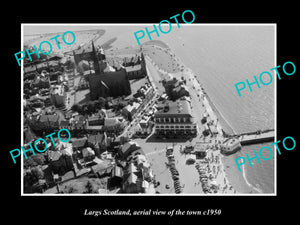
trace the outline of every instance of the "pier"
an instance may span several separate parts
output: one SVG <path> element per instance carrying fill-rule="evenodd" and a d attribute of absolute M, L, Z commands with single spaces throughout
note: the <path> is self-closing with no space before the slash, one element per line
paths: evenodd
<path fill-rule="evenodd" d="M 245 145 L 255 144 L 260 143 L 271 141 L 274 141 L 275 136 L 275 132 L 274 129 L 269 130 L 261 131 L 260 131 L 244 133 L 236 135 L 232 135 L 238 138 L 242 146 Z"/>

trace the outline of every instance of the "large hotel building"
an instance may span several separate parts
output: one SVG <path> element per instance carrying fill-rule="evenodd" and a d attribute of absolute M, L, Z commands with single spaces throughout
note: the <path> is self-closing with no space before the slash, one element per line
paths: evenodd
<path fill-rule="evenodd" d="M 162 108 L 155 113 L 154 122 L 155 120 L 155 135 L 158 137 L 172 138 L 176 137 L 197 136 L 197 124 L 193 122 L 195 121 L 191 114 L 191 110 L 190 103 L 186 100 L 179 100 L 175 102 L 169 100 Z"/>

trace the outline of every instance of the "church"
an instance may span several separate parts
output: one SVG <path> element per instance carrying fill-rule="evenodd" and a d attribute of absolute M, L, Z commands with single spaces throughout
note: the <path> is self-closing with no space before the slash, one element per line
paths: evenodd
<path fill-rule="evenodd" d="M 131 89 L 129 80 L 128 75 L 124 67 L 119 69 L 121 70 L 116 71 L 110 67 L 106 60 L 104 52 L 102 48 L 98 48 L 97 52 L 92 41 L 92 52 L 73 52 L 74 56 L 75 63 L 78 67 L 79 62 L 83 60 L 90 60 L 93 62 L 94 72 L 87 75 L 87 79 L 89 83 L 90 93 L 90 99 L 95 100 L 101 97 L 117 97 L 125 95 L 126 96 L 131 94 Z"/>

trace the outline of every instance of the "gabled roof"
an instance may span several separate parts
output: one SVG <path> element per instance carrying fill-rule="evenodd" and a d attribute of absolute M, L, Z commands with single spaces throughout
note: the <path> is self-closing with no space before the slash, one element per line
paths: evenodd
<path fill-rule="evenodd" d="M 96 145 L 98 143 L 102 143 L 104 141 L 105 137 L 105 135 L 103 134 L 97 133 L 99 134 L 93 134 L 88 137 L 88 142 L 93 144 Z"/>
<path fill-rule="evenodd" d="M 60 123 L 61 126 L 69 126 L 69 121 L 65 120 L 62 120 Z"/>
<path fill-rule="evenodd" d="M 103 161 L 102 163 L 92 166 L 91 168 L 94 173 L 99 173 L 100 175 L 104 173 L 108 173 L 112 171 L 110 170 L 112 170 L 114 166 L 110 164 L 112 163 L 109 161 Z"/>
<path fill-rule="evenodd" d="M 87 140 L 86 136 L 85 138 L 77 139 L 72 140 L 72 143 L 73 147 L 79 148 L 80 147 L 84 147 L 87 141 Z"/>

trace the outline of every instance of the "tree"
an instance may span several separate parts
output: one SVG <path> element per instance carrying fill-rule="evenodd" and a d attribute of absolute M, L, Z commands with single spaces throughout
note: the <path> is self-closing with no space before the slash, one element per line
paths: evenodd
<path fill-rule="evenodd" d="M 43 179 L 44 177 L 44 173 L 40 167 L 35 167 L 31 169 L 31 173 L 34 178 L 38 181 L 39 179 Z"/>
<path fill-rule="evenodd" d="M 99 96 L 98 101 L 100 108 L 104 108 L 106 104 L 106 102 L 105 98 L 101 97 L 100 98 Z"/>
<path fill-rule="evenodd" d="M 82 108 L 82 112 L 81 113 L 86 115 L 87 113 L 88 115 L 89 109 L 88 111 L 88 106 L 87 105 L 83 105 Z"/>
<path fill-rule="evenodd" d="M 24 168 L 34 167 L 38 165 L 36 161 L 34 160 L 32 156 L 31 156 L 26 159 L 24 159 Z"/>
<path fill-rule="evenodd" d="M 38 165 L 45 165 L 45 161 L 46 161 L 45 157 L 43 153 L 39 154 L 38 154 L 31 156 L 33 159 L 37 164 Z"/>
<path fill-rule="evenodd" d="M 74 104 L 71 109 L 71 110 L 75 112 L 82 113 L 82 106 L 78 104 Z"/>
<path fill-rule="evenodd" d="M 87 181 L 87 184 L 85 186 L 86 191 L 83 193 L 96 193 L 94 191 L 93 184 L 89 181 Z"/>
<path fill-rule="evenodd" d="M 96 110 L 95 105 L 93 101 L 89 101 L 87 105 L 88 112 L 90 113 L 94 113 Z"/>

